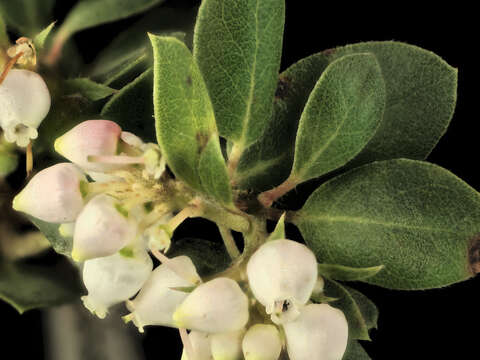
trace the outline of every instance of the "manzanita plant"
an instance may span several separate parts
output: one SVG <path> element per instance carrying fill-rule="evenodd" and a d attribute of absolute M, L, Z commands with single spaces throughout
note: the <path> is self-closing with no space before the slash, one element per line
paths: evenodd
<path fill-rule="evenodd" d="M 275 360 L 282 357 L 294 360 L 356 360 L 369 358 L 357 340 L 369 340 L 369 330 L 376 327 L 378 312 L 372 301 L 343 282 L 360 281 L 390 289 L 422 290 L 442 287 L 468 279 L 479 271 L 480 194 L 447 170 L 424 161 L 445 132 L 452 117 L 456 101 L 457 71 L 435 54 L 412 45 L 392 41 L 360 43 L 323 51 L 301 60 L 279 74 L 285 12 L 284 0 L 203 0 L 197 14 L 184 14 L 179 22 L 171 21 L 171 10 L 157 6 L 162 0 L 123 1 L 79 1 L 56 30 L 53 23 L 36 35 L 54 1 L 42 1 L 42 12 L 32 12 L 40 1 L 0 1 L 0 175 L 2 179 L 14 171 L 23 148 L 27 155 L 27 165 L 35 173 L 12 200 L 13 209 L 26 215 L 46 237 L 52 247 L 80 269 L 85 289 L 81 292 L 55 280 L 54 274 L 27 269 L 11 254 L 17 243 L 0 242 L 0 297 L 21 311 L 58 304 L 80 296 L 87 310 L 104 319 L 114 305 L 125 303 L 124 320 L 142 331 L 150 326 L 178 327 L 184 347 L 183 360 Z M 71 35 L 84 29 L 149 10 L 153 10 L 103 52 L 82 78 L 74 78 L 64 68 L 75 68 Z M 186 219 L 200 217 L 217 224 L 224 245 L 200 239 L 177 239 L 175 232 Z M 288 209 L 281 198 L 312 178 L 320 184 L 300 209 Z M 290 239 L 284 223 L 293 224 L 301 231 L 304 243 Z M 42 234 L 38 234 L 27 255 L 45 247 Z M 5 27 L 23 36 L 12 43 Z M 10 219 L 3 215 L 1 226 L 10 229 Z M 273 232 L 267 232 L 267 224 L 275 224 Z M 54 161 L 54 151 L 64 159 Z"/>

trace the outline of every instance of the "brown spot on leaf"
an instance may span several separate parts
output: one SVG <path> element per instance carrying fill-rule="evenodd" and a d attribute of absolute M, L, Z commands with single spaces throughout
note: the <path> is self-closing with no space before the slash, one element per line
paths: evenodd
<path fill-rule="evenodd" d="M 192 86 L 192 78 L 189 74 L 189 76 L 187 76 L 186 82 L 188 86 Z"/>
<path fill-rule="evenodd" d="M 324 50 L 323 53 L 324 55 L 329 56 L 333 55 L 337 51 L 336 48 L 329 48 L 331 49 Z"/>
<path fill-rule="evenodd" d="M 281 100 L 283 100 L 287 95 L 289 91 L 290 85 L 290 79 L 284 76 L 280 76 L 275 94 L 275 98 Z"/>
<path fill-rule="evenodd" d="M 196 139 L 198 146 L 198 153 L 201 153 L 207 144 L 209 140 L 209 135 L 205 133 L 199 132 L 196 135 Z"/>
<path fill-rule="evenodd" d="M 480 272 L 480 234 L 477 234 L 472 240 L 469 247 L 468 254 L 468 261 L 469 271 L 474 275 L 475 275 Z"/>

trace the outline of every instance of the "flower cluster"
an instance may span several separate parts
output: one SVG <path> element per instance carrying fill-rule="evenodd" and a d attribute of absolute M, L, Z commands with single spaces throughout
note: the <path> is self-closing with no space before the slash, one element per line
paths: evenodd
<path fill-rule="evenodd" d="M 0 127 L 4 132 L 4 137 L 8 142 L 17 143 L 18 146 L 25 147 L 30 143 L 31 139 L 35 139 L 38 135 L 37 128 L 48 113 L 51 105 L 51 98 L 47 86 L 41 76 L 32 71 L 21 69 L 12 69 L 8 74 L 2 83 L 0 83 Z"/>
<path fill-rule="evenodd" d="M 117 124 L 106 120 L 90 120 L 80 124 L 55 141 L 55 149 L 72 162 L 58 164 L 39 172 L 14 200 L 13 207 L 43 221 L 58 224 L 61 235 L 73 237 L 72 259 L 83 262 L 83 280 L 89 295 L 81 297 L 86 308 L 103 319 L 111 306 L 125 302 L 130 313 L 124 316 L 125 322 L 133 322 L 142 333 L 145 326 L 159 325 L 179 328 L 184 346 L 183 360 L 277 360 L 285 348 L 291 360 L 340 360 L 345 352 L 348 336 L 347 322 L 342 312 L 326 304 L 314 304 L 309 301 L 319 280 L 315 255 L 305 245 L 286 239 L 278 239 L 265 242 L 248 258 L 234 264 L 237 276 L 227 277 L 227 273 L 205 280 L 200 277 L 192 260 L 188 256 L 166 257 L 162 252 L 168 250 L 171 234 L 178 220 L 174 209 L 158 195 L 162 193 L 162 174 L 166 167 L 157 145 L 144 143 L 134 135 L 123 131 Z M 154 254 L 162 263 L 154 269 L 150 253 Z"/>

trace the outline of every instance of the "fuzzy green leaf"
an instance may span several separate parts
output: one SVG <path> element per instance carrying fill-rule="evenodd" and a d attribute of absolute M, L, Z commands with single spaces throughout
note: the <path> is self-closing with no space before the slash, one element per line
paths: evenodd
<path fill-rule="evenodd" d="M 326 277 L 334 280 L 347 281 L 354 281 L 363 280 L 371 277 L 375 275 L 385 267 L 382 265 L 370 267 L 358 268 L 345 266 L 341 265 L 331 264 L 318 264 L 318 270 L 319 274 Z"/>
<path fill-rule="evenodd" d="M 243 189 L 252 189 L 263 191 L 278 185 L 289 176 L 293 162 L 294 147 L 298 124 L 301 114 L 309 96 L 320 76 L 328 65 L 328 58 L 320 56 L 312 56 L 303 59 L 291 66 L 280 75 L 275 96 L 273 113 L 266 129 L 260 140 L 246 149 L 240 159 L 234 179 L 235 183 Z"/>
<path fill-rule="evenodd" d="M 329 297 L 337 298 L 337 300 L 331 303 L 332 306 L 342 310 L 346 317 L 348 322 L 349 332 L 349 337 L 353 339 L 370 340 L 368 332 L 371 327 L 376 327 L 376 323 L 378 316 L 378 312 L 370 310 L 373 303 L 361 294 L 357 292 L 356 297 L 353 297 L 350 291 L 353 290 L 343 286 L 336 281 L 325 279 L 325 283 L 324 294 Z M 365 307 L 368 311 L 362 311 Z M 367 320 L 367 315 L 370 317 Z M 358 294 L 362 296 L 361 298 Z"/>
<path fill-rule="evenodd" d="M 129 0 L 80 0 L 70 11 L 55 37 L 58 39 L 67 39 L 76 32 L 100 25 L 129 17 L 143 12 L 163 2 L 163 0 L 137 0 L 133 1 Z"/>
<path fill-rule="evenodd" d="M 217 135 L 215 133 L 210 139 L 202 152 L 199 160 L 198 171 L 203 187 L 207 193 L 224 204 L 232 204 L 232 194 L 229 182 L 230 180 L 227 174 L 225 165 Z"/>
<path fill-rule="evenodd" d="M 51 244 L 54 250 L 58 253 L 66 256 L 71 258 L 71 253 L 73 245 L 73 237 L 66 237 L 62 236 L 59 232 L 59 224 L 55 224 L 46 222 L 28 215 L 26 215 L 31 222 L 44 234 L 47 239 Z"/>
<path fill-rule="evenodd" d="M 372 360 L 360 344 L 359 342 L 351 339 L 349 339 L 346 351 L 342 359 L 343 360 Z"/>
<path fill-rule="evenodd" d="M 298 183 L 323 175 L 344 165 L 362 150 L 374 134 L 382 118 L 385 105 L 385 87 L 381 71 L 378 62 L 372 54 L 356 54 L 345 56 L 330 64 L 322 74 L 310 96 L 300 119 L 296 140 L 294 160 L 291 176 Z"/>
<path fill-rule="evenodd" d="M 149 32 L 158 35 L 171 35 L 173 31 L 177 33 L 176 37 L 186 33 L 188 37 L 187 42 L 192 42 L 194 21 L 195 22 L 196 9 L 168 8 L 160 7 L 148 12 L 145 16 L 126 30 L 122 32 L 104 49 L 99 54 L 92 65 L 90 76 L 103 82 L 109 86 L 112 82 L 111 77 L 137 59 L 142 55 L 146 56 L 151 53 L 150 43 L 147 34 Z M 148 61 L 145 61 L 145 66 L 136 74 L 137 76 L 151 66 Z"/>
<path fill-rule="evenodd" d="M 173 241 L 171 246 L 167 254 L 169 258 L 184 255 L 190 257 L 196 268 L 199 275 L 202 276 L 209 276 L 224 270 L 229 266 L 231 260 L 223 244 L 196 238 L 185 238 L 177 241 Z"/>
<path fill-rule="evenodd" d="M 279 72 L 285 11 L 284 0 L 204 0 L 200 8 L 194 34 L 194 54 L 207 84 L 214 108 L 220 135 L 234 142 L 240 150 L 257 140 L 262 135 L 271 116 L 273 100 Z"/>
<path fill-rule="evenodd" d="M 193 188 L 204 192 L 223 203 L 232 196 L 225 197 L 226 193 L 231 191 L 227 176 L 225 163 L 220 148 L 213 110 L 203 78 L 190 52 L 184 43 L 175 38 L 150 35 L 154 54 L 154 86 L 153 90 L 157 140 L 171 170 L 180 178 Z"/>
<path fill-rule="evenodd" d="M 95 76 L 96 79 L 106 85 L 115 88 L 123 88 L 133 81 L 143 73 L 152 67 L 152 59 L 150 54 L 146 50 L 132 55 L 132 57 L 127 59 L 113 68 L 108 72 Z"/>
<path fill-rule="evenodd" d="M 16 30 L 24 36 L 32 37 L 40 31 L 52 21 L 52 11 L 54 6 L 55 0 L 7 0 L 5 1 L 0 1 L 0 16 L 2 16 L 5 23 Z"/>
<path fill-rule="evenodd" d="M 302 209 L 294 215 L 293 222 L 299 227 L 306 242 L 316 254 L 318 261 L 354 267 L 366 267 L 383 264 L 386 268 L 374 276 L 362 281 L 393 289 L 424 289 L 441 287 L 467 279 L 479 271 L 480 195 L 460 179 L 441 167 L 420 161 L 400 159 L 372 163 L 350 171 L 323 184 L 311 195 Z"/>
<path fill-rule="evenodd" d="M 0 298 L 14 307 L 20 314 L 31 309 L 57 305 L 72 301 L 78 298 L 81 293 L 81 288 L 75 273 L 70 264 L 66 263 L 46 266 L 34 265 L 30 265 L 19 262 L 15 263 L 0 261 Z M 75 277 L 75 281 L 71 280 Z"/>
<path fill-rule="evenodd" d="M 39 51 L 43 49 L 48 38 L 52 30 L 55 25 L 55 22 L 53 22 L 45 28 L 39 33 L 34 37 L 33 42 L 37 51 Z"/>
<path fill-rule="evenodd" d="M 285 212 L 280 218 L 277 223 L 274 230 L 269 234 L 267 241 L 275 240 L 280 239 L 284 239 L 286 238 L 285 231 Z"/>
<path fill-rule="evenodd" d="M 101 112 L 102 118 L 113 120 L 119 124 L 124 130 L 134 133 L 145 141 L 150 142 L 155 142 L 155 126 L 153 118 L 154 111 L 153 106 L 152 92 L 153 86 L 153 70 L 149 69 L 119 91 L 106 103 Z"/>
<path fill-rule="evenodd" d="M 64 91 L 65 95 L 78 94 L 83 96 L 89 100 L 94 101 L 100 100 L 110 96 L 117 91 L 105 85 L 97 83 L 92 80 L 88 78 L 76 78 L 74 79 L 69 79 L 64 82 L 65 87 Z"/>

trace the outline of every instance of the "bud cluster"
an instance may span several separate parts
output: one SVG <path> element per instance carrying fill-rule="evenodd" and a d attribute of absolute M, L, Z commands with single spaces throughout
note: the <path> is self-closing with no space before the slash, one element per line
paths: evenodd
<path fill-rule="evenodd" d="M 248 258 L 243 258 L 236 266 L 237 275 L 230 278 L 224 274 L 207 280 L 200 277 L 192 260 L 186 256 L 167 258 L 162 252 L 168 249 L 172 232 L 178 220 L 165 199 L 155 197 L 162 192 L 162 181 L 158 181 L 165 169 L 165 164 L 157 145 L 144 143 L 134 135 L 123 131 L 116 123 L 105 120 L 89 120 L 78 125 L 55 141 L 55 150 L 72 162 L 58 164 L 38 172 L 14 200 L 12 207 L 44 221 L 58 224 L 61 235 L 73 237 L 72 259 L 83 262 L 83 279 L 88 295 L 82 297 L 85 307 L 102 319 L 106 316 L 111 306 L 124 302 L 130 312 L 123 319 L 136 325 L 141 333 L 149 324 L 179 328 L 184 344 L 183 360 L 277 360 L 285 348 L 291 360 L 319 359 L 340 360 L 346 348 L 348 336 L 347 322 L 342 312 L 326 304 L 312 304 L 310 298 L 319 280 L 315 255 L 305 245 L 286 239 L 270 240 L 262 245 Z M 154 254 L 162 263 L 154 269 L 150 253 Z"/>

